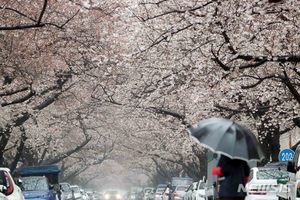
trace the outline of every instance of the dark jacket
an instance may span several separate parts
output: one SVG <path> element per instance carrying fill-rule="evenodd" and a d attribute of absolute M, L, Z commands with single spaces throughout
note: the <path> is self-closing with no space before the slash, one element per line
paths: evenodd
<path fill-rule="evenodd" d="M 242 160 L 235 159 L 231 159 L 227 157 L 222 155 L 218 163 L 218 165 L 221 169 L 222 175 L 223 176 L 218 179 L 220 179 L 219 183 L 220 185 L 219 194 L 219 198 L 226 197 L 242 197 L 246 196 L 246 193 L 244 189 L 245 187 L 247 177 L 249 177 L 250 171 L 250 167 L 249 169 L 248 163 Z"/>

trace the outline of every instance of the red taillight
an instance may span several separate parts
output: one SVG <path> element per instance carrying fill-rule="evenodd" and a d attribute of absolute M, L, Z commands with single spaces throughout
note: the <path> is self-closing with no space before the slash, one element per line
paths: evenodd
<path fill-rule="evenodd" d="M 180 195 L 175 192 L 173 192 L 174 197 L 175 196 L 179 196 Z"/>
<path fill-rule="evenodd" d="M 13 191 L 14 187 L 13 189 L 13 183 L 11 178 L 8 173 L 5 172 L 5 175 L 7 183 L 7 193 L 6 191 L 7 195 L 10 195 Z"/>

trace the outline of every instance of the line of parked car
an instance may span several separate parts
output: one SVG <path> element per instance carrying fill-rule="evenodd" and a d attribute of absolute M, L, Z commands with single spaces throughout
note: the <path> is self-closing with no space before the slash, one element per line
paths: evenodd
<path fill-rule="evenodd" d="M 45 166 L 24 167 L 16 171 L 16 177 L 13 178 L 8 168 L 0 168 L 0 200 L 96 200 L 94 192 L 90 191 L 86 191 L 77 185 L 71 185 L 68 183 L 59 183 L 58 178 L 59 168 L 55 165 L 49 165 Z"/>
<path fill-rule="evenodd" d="M 193 179 L 188 177 L 173 177 L 172 180 L 169 184 L 159 184 L 156 188 L 150 187 L 146 187 L 140 190 L 140 192 L 131 192 L 129 196 L 128 200 L 212 200 L 213 198 L 212 194 L 204 179 L 193 183 Z"/>

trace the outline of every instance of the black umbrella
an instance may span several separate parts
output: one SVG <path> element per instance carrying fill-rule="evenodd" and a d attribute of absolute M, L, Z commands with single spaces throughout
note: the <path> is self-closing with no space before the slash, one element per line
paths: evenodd
<path fill-rule="evenodd" d="M 234 122 L 230 120 L 221 118 L 210 118 L 201 121 L 190 128 L 189 129 L 190 134 L 195 141 L 208 148 L 214 152 L 222 154 L 234 159 L 239 159 L 247 161 L 254 160 L 260 160 L 264 158 L 263 152 L 256 138 L 253 133 L 249 130 Z"/>

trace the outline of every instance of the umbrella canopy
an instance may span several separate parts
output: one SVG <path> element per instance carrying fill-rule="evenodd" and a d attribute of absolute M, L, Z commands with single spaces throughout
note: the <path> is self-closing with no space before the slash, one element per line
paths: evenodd
<path fill-rule="evenodd" d="M 208 148 L 214 152 L 222 154 L 227 156 L 233 159 L 239 159 L 247 161 L 254 160 L 260 160 L 264 158 L 263 152 L 256 138 L 252 132 L 246 128 L 230 120 L 222 118 L 210 118 L 201 121 L 189 128 L 189 132 L 192 138 L 198 143 Z"/>

